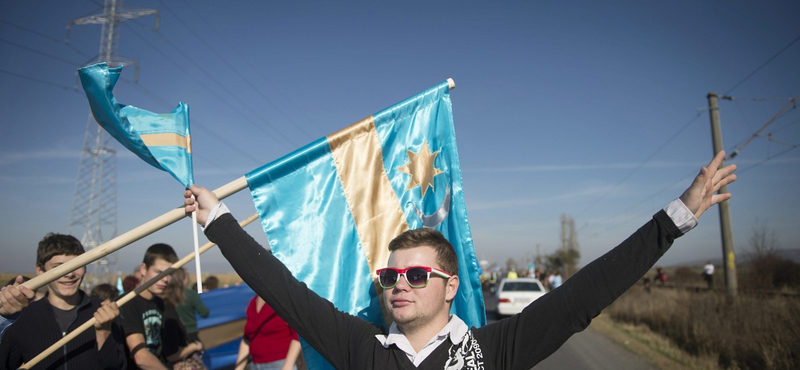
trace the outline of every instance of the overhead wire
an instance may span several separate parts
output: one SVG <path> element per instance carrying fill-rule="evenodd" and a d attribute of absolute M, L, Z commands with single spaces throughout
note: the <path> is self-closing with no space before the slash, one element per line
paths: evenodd
<path fill-rule="evenodd" d="M 263 69 L 256 66 L 235 47 L 230 48 L 239 56 L 239 60 L 247 64 L 251 72 L 255 74 L 268 84 L 274 88 L 274 92 L 296 107 L 300 106 L 294 102 L 279 89 L 275 85 L 268 76 L 263 73 Z M 184 8 L 189 10 L 205 23 L 206 27 L 212 30 L 216 35 L 221 33 L 215 28 L 213 23 L 209 21 L 193 7 L 195 3 L 183 0 Z M 296 109 L 295 112 L 298 112 L 305 117 L 306 120 L 321 130 L 325 130 L 318 123 L 308 115 L 304 109 Z M 293 122 L 291 116 L 286 113 L 276 104 L 272 104 L 271 100 L 267 99 L 268 102 L 277 110 Z"/>
<path fill-rule="evenodd" d="M 69 43 L 65 43 L 64 40 L 61 40 L 32 29 L 4 20 L 0 19 L 0 23 L 6 24 L 22 30 L 43 38 L 54 42 L 58 44 L 62 44 L 68 47 L 78 54 L 87 58 L 91 57 L 73 45 Z"/>
<path fill-rule="evenodd" d="M 791 98 L 789 103 L 774 116 L 768 121 L 757 131 L 740 146 L 730 153 L 726 159 L 732 159 L 736 157 L 740 151 L 752 142 L 756 138 L 760 135 L 763 130 L 764 130 L 782 116 L 790 106 L 796 108 L 796 98 Z"/>
<path fill-rule="evenodd" d="M 722 95 L 729 95 L 733 91 L 740 86 L 750 78 L 756 74 L 762 69 L 787 50 L 795 43 L 800 40 L 800 36 L 798 36 L 787 45 L 775 54 L 736 84 L 724 93 Z"/>
<path fill-rule="evenodd" d="M 638 201 L 633 203 L 628 207 L 615 214 L 619 215 L 625 213 L 642 203 L 651 200 L 669 189 L 673 189 L 677 184 L 688 181 L 697 174 L 695 171 L 688 173 L 674 181 L 666 185 L 650 195 L 642 198 Z M 771 155 L 749 166 L 737 169 L 737 173 L 740 175 L 769 161 L 784 155 L 793 150 L 797 149 L 798 145 L 787 143 L 781 143 L 792 146 L 774 155 Z M 604 227 L 602 231 L 594 234 L 595 235 L 616 229 L 616 228 L 641 217 L 641 212 L 636 214 L 622 221 L 612 223 L 609 227 Z M 780 131 L 795 123 L 800 122 L 800 118 L 779 128 Z M 605 218 L 614 219 L 615 215 L 611 215 Z M 589 224 L 584 224 L 581 228 L 582 229 Z M 778 130 L 772 131 L 777 132 Z"/>
<path fill-rule="evenodd" d="M 628 173 L 605 193 L 599 197 L 591 204 L 589 206 L 579 213 L 577 217 L 580 217 L 603 200 L 614 191 L 623 183 L 629 179 L 634 174 L 646 164 L 650 161 L 685 130 L 696 120 L 700 117 L 699 111 L 694 117 L 689 120 L 676 132 L 660 146 L 654 151 L 636 167 Z"/>
<path fill-rule="evenodd" d="M 772 133 L 776 133 L 781 131 L 787 128 L 793 124 L 800 122 L 800 118 L 797 119 L 797 120 L 789 122 L 786 123 L 781 126 L 777 126 L 772 132 Z"/>
<path fill-rule="evenodd" d="M 762 69 L 769 64 L 798 41 L 800 40 L 800 36 L 798 36 L 787 45 L 772 56 L 728 90 L 721 97 L 731 99 L 728 95 L 756 74 Z M 583 214 L 597 204 L 625 181 L 636 171 L 654 156 L 654 153 L 638 167 L 619 182 L 610 190 L 586 209 L 579 214 Z M 740 170 L 739 173 L 743 173 L 772 159 L 776 158 L 797 148 L 797 146 L 793 146 L 773 156 L 770 156 L 759 162 Z M 767 98 L 750 98 L 747 100 L 760 101 L 772 100 Z M 667 186 L 654 194 L 651 198 L 656 195 L 677 183 L 677 182 Z M 677 135 L 675 135 L 667 141 L 671 141 Z M 666 143 L 656 151 L 660 151 Z M 683 131 L 684 127 L 678 132 Z M 692 121 L 700 116 L 698 115 Z M 632 206 L 627 209 L 634 208 Z M 684 179 L 679 180 L 684 182 Z M 609 230 L 604 228 L 604 231 Z"/>
<path fill-rule="evenodd" d="M 263 164 L 263 160 L 258 159 L 251 154 L 243 150 L 233 143 L 227 140 L 218 132 L 212 129 L 207 125 L 203 124 L 201 120 L 200 120 L 195 117 L 192 118 L 192 127 L 196 128 L 199 126 L 213 135 L 215 142 L 221 143 L 240 154 L 252 160 L 258 164 Z M 125 78 L 120 78 L 121 81 L 141 91 L 155 101 L 168 105 L 171 103 L 164 98 L 137 83 Z M 218 164 L 206 157 L 202 157 L 217 167 L 233 175 L 238 176 L 242 174 L 230 171 L 225 167 Z M 198 156 L 197 152 L 193 152 L 193 156 Z"/>
<path fill-rule="evenodd" d="M 226 146 L 259 164 L 263 164 L 263 160 L 258 159 L 224 138 L 221 134 L 203 124 L 197 118 L 193 118 L 192 122 L 195 127 L 199 126 L 208 131 L 215 137 L 215 141 Z M 81 94 L 79 90 L 74 87 L 70 87 L 40 79 L 0 69 L 0 73 L 14 76 L 23 79 L 59 88 Z M 2 39 L 0 41 L 33 53 L 74 66 L 80 63 L 65 59 L 55 55 L 37 50 L 32 48 Z M 119 79 L 141 91 L 147 96 L 161 103 L 170 104 L 167 100 L 163 98 L 146 88 L 123 77 Z M 36 35 L 51 41 L 62 45 L 63 41 L 33 30 L 6 21 L 0 20 L 0 22 L 5 23 Z M 242 175 L 229 170 L 227 166 L 222 166 L 210 159 L 196 153 L 192 155 L 202 158 L 213 166 L 236 176 Z M 88 56 L 73 46 L 72 49 L 82 56 Z"/>
<path fill-rule="evenodd" d="M 222 90 L 230 96 L 235 96 L 237 95 L 224 84 L 219 81 L 214 75 L 204 68 L 201 64 L 197 62 L 173 42 L 161 33 L 157 33 L 157 37 L 170 46 L 181 55 L 210 80 L 220 87 Z M 270 122 L 266 120 L 254 109 L 248 105 L 241 99 L 235 99 L 240 105 L 269 127 L 285 141 L 275 140 L 278 144 L 286 146 L 286 142 L 291 143 L 296 146 L 292 139 Z M 270 134 L 261 126 L 250 122 L 252 126 L 268 135 Z M 214 90 L 208 88 L 215 96 L 220 96 Z M 184 70 L 182 67 L 178 69 Z"/>
<path fill-rule="evenodd" d="M 64 90 L 76 92 L 79 92 L 73 88 L 75 87 L 70 87 L 58 84 L 32 77 L 23 75 L 9 71 L 4 70 L 0 69 L 0 73 L 6 74 L 30 81 L 39 83 L 55 87 L 60 88 Z"/>
<path fill-rule="evenodd" d="M 797 149 L 798 145 L 792 144 L 793 146 L 778 153 L 779 154 L 769 156 L 763 159 L 762 160 L 742 169 L 736 171 L 740 174 L 744 173 L 769 161 L 776 158 L 781 156 L 793 150 Z"/>
<path fill-rule="evenodd" d="M 0 42 L 5 43 L 24 50 L 40 55 L 71 65 L 78 65 L 80 64 L 54 55 L 39 51 L 35 49 L 19 44 L 0 38 Z"/>
<path fill-rule="evenodd" d="M 617 216 L 625 213 L 647 201 L 650 201 L 666 191 L 670 189 L 674 189 L 677 184 L 684 183 L 697 175 L 697 171 L 692 171 L 681 176 L 676 180 L 669 183 L 653 193 L 647 196 L 643 197 L 638 201 L 634 202 L 628 207 L 617 213 L 605 218 L 609 219 L 613 219 Z M 614 222 L 609 226 L 604 227 L 601 232 L 594 233 L 594 235 L 598 235 L 603 232 L 611 231 L 617 228 L 635 220 L 639 220 L 644 216 L 651 215 L 652 211 L 649 209 L 643 212 L 636 213 L 622 221 Z"/>
<path fill-rule="evenodd" d="M 220 53 L 214 48 L 189 25 L 170 8 L 165 1 L 159 0 L 163 7 L 198 40 L 234 73 L 271 106 L 285 117 L 295 126 L 303 132 L 307 136 L 309 140 L 313 140 L 315 138 L 308 132 L 288 114 L 284 111 L 268 97 L 258 87 L 253 84 L 252 79 L 245 76 L 241 73 L 240 68 L 235 66 L 231 63 Z M 254 70 L 258 70 L 258 68 L 254 68 Z"/>
<path fill-rule="evenodd" d="M 211 94 L 219 101 L 235 112 L 239 111 L 223 96 L 216 90 L 207 85 L 203 80 L 196 78 L 190 74 L 183 68 L 181 68 L 179 63 L 170 57 L 137 32 L 132 27 L 127 26 L 138 38 L 150 46 L 153 50 L 175 66 L 179 70 L 185 74 L 197 83 L 204 89 Z M 239 146 L 234 144 L 229 141 L 222 139 L 230 148 L 239 153 L 244 154 L 247 158 L 252 160 L 259 165 L 265 163 L 264 159 L 260 160 L 240 149 Z M 242 116 L 244 120 L 266 135 L 270 135 L 270 133 L 264 130 L 264 128 L 254 123 L 250 117 Z M 223 135 L 213 130 L 207 125 L 203 125 L 205 129 L 211 132 L 217 138 L 223 138 Z M 286 142 L 281 142 L 282 145 L 286 146 Z M 193 122 L 197 119 L 194 117 Z M 162 101 L 166 102 L 166 98 Z"/>

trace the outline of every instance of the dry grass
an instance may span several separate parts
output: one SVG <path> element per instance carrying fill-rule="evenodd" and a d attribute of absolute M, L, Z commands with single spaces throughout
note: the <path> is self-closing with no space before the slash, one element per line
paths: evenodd
<path fill-rule="evenodd" d="M 694 356 L 716 358 L 716 363 L 723 369 L 795 369 L 800 367 L 800 299 L 795 298 L 741 295 L 735 300 L 719 293 L 703 291 L 694 292 L 672 289 L 654 289 L 649 294 L 638 286 L 631 289 L 604 312 L 616 321 L 645 326 L 651 330 L 667 338 L 682 350 Z"/>
<path fill-rule="evenodd" d="M 0 273 L 0 285 L 5 286 L 10 280 L 21 274 L 7 273 Z M 28 274 L 26 275 L 32 278 L 34 274 Z"/>

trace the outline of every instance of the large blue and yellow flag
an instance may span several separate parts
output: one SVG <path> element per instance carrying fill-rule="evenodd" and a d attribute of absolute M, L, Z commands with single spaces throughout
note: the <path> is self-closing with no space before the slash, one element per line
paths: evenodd
<path fill-rule="evenodd" d="M 188 105 L 182 102 L 170 113 L 158 114 L 128 105 L 120 104 L 115 98 L 112 92 L 123 67 L 109 68 L 105 62 L 81 68 L 78 70 L 82 85 L 86 93 L 95 120 L 120 143 L 152 166 L 168 172 L 187 188 L 194 182 L 192 160 Z"/>
<path fill-rule="evenodd" d="M 443 83 L 326 137 L 320 139 L 280 159 L 247 174 L 247 181 L 264 229 L 274 254 L 302 281 L 318 294 L 334 303 L 338 309 L 379 325 L 388 327 L 382 311 L 381 289 L 374 281 L 375 271 L 388 265 L 388 242 L 405 230 L 423 227 L 437 228 L 453 244 L 459 257 L 459 276 L 461 284 L 451 309 L 470 326 L 480 327 L 485 324 L 485 313 L 479 277 L 480 268 L 476 258 L 464 199 L 448 83 Z M 317 368 L 321 357 L 312 355 L 304 349 L 310 368 Z"/>

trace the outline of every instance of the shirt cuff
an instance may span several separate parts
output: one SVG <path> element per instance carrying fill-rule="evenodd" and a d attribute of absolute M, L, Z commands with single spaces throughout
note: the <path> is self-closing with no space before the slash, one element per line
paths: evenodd
<path fill-rule="evenodd" d="M 698 219 L 694 215 L 685 205 L 680 199 L 674 199 L 668 206 L 664 208 L 664 210 L 672 220 L 681 232 L 683 235 L 698 225 Z"/>
<path fill-rule="evenodd" d="M 210 210 L 209 214 L 206 221 L 205 225 L 202 225 L 203 231 L 214 221 L 220 217 L 225 214 L 230 213 L 229 209 L 227 207 L 224 203 L 220 202 Z"/>

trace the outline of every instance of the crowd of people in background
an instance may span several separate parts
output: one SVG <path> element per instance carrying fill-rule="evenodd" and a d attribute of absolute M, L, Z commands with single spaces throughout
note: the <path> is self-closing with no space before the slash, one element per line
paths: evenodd
<path fill-rule="evenodd" d="M 31 278 L 23 276 L 15 277 L 5 284 L 0 292 L 0 369 L 15 369 L 30 361 L 64 336 L 93 318 L 97 321 L 92 328 L 80 334 L 61 349 L 34 365 L 33 369 L 67 368 L 76 369 L 134 369 L 141 368 L 191 370 L 205 369 L 202 359 L 204 348 L 198 330 L 198 317 L 209 317 L 210 311 L 194 287 L 186 270 L 178 268 L 153 283 L 124 305 L 118 307 L 116 300 L 148 282 L 169 269 L 179 259 L 172 247 L 165 244 L 156 244 L 147 249 L 142 264 L 129 275 L 119 279 L 116 285 L 105 283 L 95 285 L 88 294 L 81 289 L 87 268 L 82 266 L 33 292 L 20 285 Z M 261 366 L 288 363 L 293 365 L 302 360 L 297 334 L 256 296 L 247 307 L 242 307 L 248 318 L 241 344 L 243 349 L 237 361 L 237 369 L 245 369 L 249 363 L 251 369 L 273 368 Z M 84 253 L 84 248 L 75 237 L 59 234 L 49 234 L 38 243 L 36 271 L 37 276 Z M 211 274 L 203 282 L 203 292 L 219 288 L 219 279 Z"/>
<path fill-rule="evenodd" d="M 489 269 L 483 272 L 480 277 L 484 290 L 495 295 L 497 287 L 502 279 L 533 278 L 541 282 L 548 292 L 561 286 L 564 280 L 560 270 L 554 269 L 549 271 L 543 268 L 535 269 L 524 269 L 518 270 L 514 269 L 504 270 L 498 268 L 494 269 Z"/>
<path fill-rule="evenodd" d="M 547 291 L 550 291 L 557 288 L 563 284 L 564 279 L 561 274 L 560 270 L 556 269 L 548 270 L 541 268 L 535 270 L 525 269 L 520 270 L 512 269 L 506 271 L 499 268 L 495 268 L 484 271 L 480 278 L 485 290 L 492 294 L 496 294 L 496 289 L 502 279 L 511 279 L 532 277 L 540 281 Z M 648 274 L 643 275 L 641 279 L 642 286 L 649 293 L 654 282 L 661 287 L 665 286 L 670 277 L 663 266 L 654 266 L 655 272 L 652 277 Z M 708 289 L 713 289 L 715 265 L 710 261 L 707 261 L 702 268 L 701 276 Z"/>

